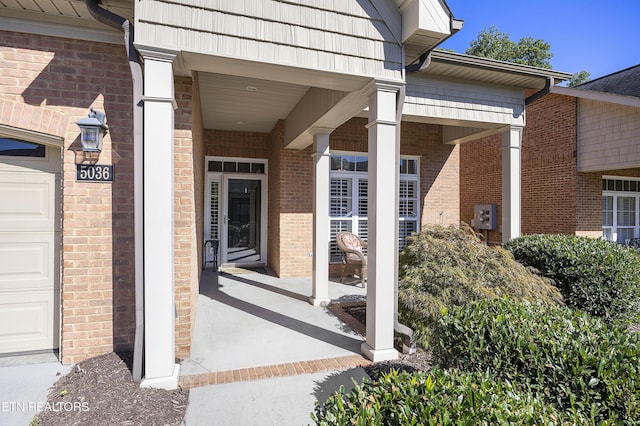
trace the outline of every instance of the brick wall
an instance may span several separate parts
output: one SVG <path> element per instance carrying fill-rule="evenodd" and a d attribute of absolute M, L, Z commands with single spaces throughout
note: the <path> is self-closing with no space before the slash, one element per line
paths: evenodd
<path fill-rule="evenodd" d="M 62 193 L 64 206 L 62 241 L 64 248 L 62 259 L 62 331 L 61 354 L 63 363 L 73 363 L 117 349 L 131 349 L 134 328 L 133 269 L 133 216 L 131 82 L 124 46 L 0 31 L 0 98 L 4 106 L 11 105 L 13 117 L 27 111 L 32 118 L 40 116 L 41 122 L 23 122 L 20 127 L 64 136 Z M 74 122 L 86 115 L 91 106 L 106 113 L 109 132 L 105 138 L 102 152 L 97 158 L 99 164 L 114 164 L 114 183 L 76 182 L 76 164 L 84 159 L 79 140 L 79 130 Z M 52 125 L 60 131 L 47 130 Z"/>
<path fill-rule="evenodd" d="M 280 276 L 281 270 L 281 254 L 280 249 L 281 241 L 279 236 L 281 231 L 280 216 L 281 190 L 280 171 L 282 167 L 281 151 L 280 147 L 284 138 L 284 121 L 280 119 L 268 137 L 269 156 L 268 207 L 268 214 L 267 265 L 276 275 Z"/>
<path fill-rule="evenodd" d="M 175 322 L 175 335 L 176 357 L 185 358 L 189 356 L 196 309 L 197 305 L 193 305 L 193 294 L 199 287 L 199 277 L 198 238 L 196 214 L 196 199 L 203 197 L 203 191 L 195 192 L 196 184 L 195 180 L 197 164 L 202 162 L 202 157 L 196 155 L 198 146 L 194 144 L 192 133 L 193 118 L 192 101 L 192 79 L 183 77 L 177 77 L 174 82 L 174 96 L 178 106 L 174 116 L 175 127 L 174 134 L 174 257 L 175 295 L 177 315 Z M 202 165 L 198 175 L 202 177 Z"/>
<path fill-rule="evenodd" d="M 278 193 L 278 204 L 274 206 L 278 224 L 279 233 L 271 236 L 279 240 L 279 263 L 278 272 L 280 277 L 303 277 L 312 275 L 312 257 L 307 255 L 313 250 L 313 173 L 314 161 L 312 155 L 313 150 L 312 145 L 303 150 L 284 149 L 284 127 L 278 126 L 272 134 L 272 156 L 277 157 L 279 162 L 277 181 Z"/>
<path fill-rule="evenodd" d="M 468 142 L 460 145 L 460 220 L 470 225 L 474 214 L 474 205 L 479 204 L 497 204 L 497 210 L 498 226 L 501 216 L 501 154 L 500 150 L 501 140 L 501 135 L 495 135 Z M 490 243 L 501 243 L 501 234 L 496 231 L 490 231 L 487 236 Z"/>
<path fill-rule="evenodd" d="M 527 107 L 527 123 L 523 133 L 521 152 L 522 179 L 521 184 L 521 229 L 523 234 L 538 233 L 576 233 L 578 208 L 576 195 L 578 176 L 576 158 L 576 107 L 575 98 L 560 95 L 550 94 Z M 462 221 L 469 223 L 473 217 L 474 204 L 493 203 L 497 204 L 498 230 L 501 223 L 501 134 L 499 134 L 463 144 L 461 148 L 461 200 L 460 215 Z M 501 234 L 498 232 L 489 232 L 490 242 L 501 242 Z"/>
<path fill-rule="evenodd" d="M 436 125 L 404 122 L 401 128 L 401 154 L 420 156 L 420 166 L 421 224 L 439 224 L 443 225 L 456 224 L 460 223 L 460 186 L 459 182 L 460 168 L 460 149 L 458 145 L 448 145 L 442 143 L 442 127 Z"/>
<path fill-rule="evenodd" d="M 523 137 L 521 157 L 522 165 L 522 232 L 526 234 L 535 233 L 556 233 L 575 234 L 577 205 L 576 200 L 577 183 L 576 132 L 576 99 L 572 97 L 550 94 L 527 107 L 526 126 L 523 132 Z"/>

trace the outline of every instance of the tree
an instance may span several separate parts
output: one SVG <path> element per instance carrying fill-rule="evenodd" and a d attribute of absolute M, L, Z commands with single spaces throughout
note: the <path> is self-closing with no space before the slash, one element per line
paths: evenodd
<path fill-rule="evenodd" d="M 552 68 L 550 60 L 554 56 L 550 51 L 550 44 L 540 39 L 535 40 L 530 37 L 520 39 L 517 43 L 511 40 L 507 34 L 499 31 L 496 26 L 492 26 L 480 31 L 476 40 L 472 41 L 470 46 L 465 53 L 471 55 L 485 57 L 503 61 L 550 69 Z"/>
<path fill-rule="evenodd" d="M 568 87 L 573 87 L 581 84 L 587 82 L 590 78 L 590 73 L 584 70 L 578 72 L 573 74 L 569 82 L 568 83 Z"/>

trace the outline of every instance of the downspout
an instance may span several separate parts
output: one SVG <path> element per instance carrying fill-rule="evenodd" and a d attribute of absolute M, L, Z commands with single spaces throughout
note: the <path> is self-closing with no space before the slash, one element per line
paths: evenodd
<path fill-rule="evenodd" d="M 106 25 L 123 32 L 125 45 L 133 83 L 133 126 L 134 132 L 133 136 L 134 154 L 134 223 L 135 313 L 135 329 L 133 363 L 133 369 L 132 373 L 134 381 L 140 381 L 142 377 L 144 346 L 144 309 L 143 240 L 143 140 L 142 136 L 143 120 L 143 109 L 141 101 L 143 89 L 142 67 L 137 51 L 134 46 L 134 29 L 130 21 L 99 6 L 99 0 L 85 0 L 85 5 L 94 19 Z"/>
<path fill-rule="evenodd" d="M 537 92 L 531 95 L 525 99 L 525 106 L 529 105 L 539 99 L 548 94 L 553 86 L 554 80 L 552 77 L 547 77 L 546 82 L 544 88 Z"/>

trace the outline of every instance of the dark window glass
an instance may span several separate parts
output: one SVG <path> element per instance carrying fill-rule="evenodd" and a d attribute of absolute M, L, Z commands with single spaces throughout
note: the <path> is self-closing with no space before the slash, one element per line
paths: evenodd
<path fill-rule="evenodd" d="M 368 157 L 356 157 L 356 171 L 363 172 L 369 171 L 368 170 Z"/>
<path fill-rule="evenodd" d="M 234 162 L 224 162 L 223 169 L 224 172 L 235 172 L 237 171 L 236 164 L 238 163 Z"/>
<path fill-rule="evenodd" d="M 238 164 L 238 170 L 236 170 L 240 173 L 250 173 L 251 169 L 251 165 L 250 163 L 240 162 Z"/>
<path fill-rule="evenodd" d="M 342 160 L 341 170 L 348 171 L 355 171 L 356 157 L 352 156 L 344 156 L 343 155 Z"/>
<path fill-rule="evenodd" d="M 0 138 L 0 156 L 29 157 L 39 157 L 41 158 L 45 157 L 45 146 L 38 144 L 20 140 L 5 138 Z"/>
<path fill-rule="evenodd" d="M 209 161 L 209 165 L 208 170 L 210 172 L 221 172 L 222 170 L 222 162 L 220 161 Z"/>
<path fill-rule="evenodd" d="M 340 170 L 341 166 L 341 156 L 339 155 L 331 155 L 331 170 Z"/>
<path fill-rule="evenodd" d="M 252 173 L 256 173 L 263 174 L 264 172 L 264 164 L 260 163 L 252 163 L 251 165 L 252 169 Z"/>

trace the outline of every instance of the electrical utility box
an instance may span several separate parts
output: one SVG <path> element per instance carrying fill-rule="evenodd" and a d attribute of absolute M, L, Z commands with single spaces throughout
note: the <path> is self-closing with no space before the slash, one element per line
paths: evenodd
<path fill-rule="evenodd" d="M 481 230 L 496 230 L 496 204 L 479 204 L 474 206 L 474 217 L 471 223 L 472 227 Z"/>

